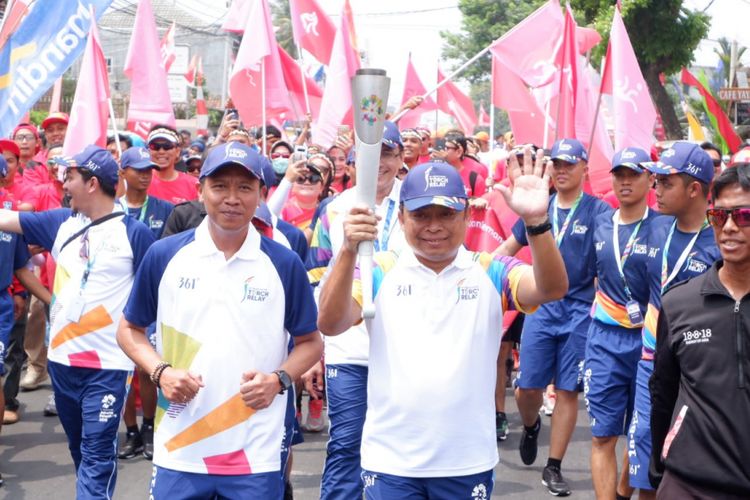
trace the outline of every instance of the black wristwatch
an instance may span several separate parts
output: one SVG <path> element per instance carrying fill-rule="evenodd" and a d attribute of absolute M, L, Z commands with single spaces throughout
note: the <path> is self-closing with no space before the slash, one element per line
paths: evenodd
<path fill-rule="evenodd" d="M 526 231 L 529 236 L 535 236 L 540 235 L 552 229 L 552 225 L 548 217 L 546 221 L 540 224 L 530 226 L 526 226 Z"/>
<path fill-rule="evenodd" d="M 279 394 L 284 394 L 292 386 L 293 382 L 291 378 L 288 373 L 283 370 L 277 370 L 272 372 L 278 376 L 281 387 Z"/>

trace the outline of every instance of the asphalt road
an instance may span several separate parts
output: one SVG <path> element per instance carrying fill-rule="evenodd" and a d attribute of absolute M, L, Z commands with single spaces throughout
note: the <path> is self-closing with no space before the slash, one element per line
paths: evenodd
<path fill-rule="evenodd" d="M 21 393 L 22 413 L 20 422 L 3 428 L 0 440 L 0 468 L 5 484 L 0 490 L 0 498 L 17 499 L 71 499 L 75 497 L 75 476 L 64 433 L 57 417 L 43 417 L 42 411 L 50 390 L 48 385 L 36 391 Z M 514 499 L 543 499 L 551 498 L 541 483 L 541 471 L 547 456 L 549 437 L 549 418 L 543 417 L 538 463 L 529 467 L 522 464 L 518 455 L 517 447 L 520 436 L 520 421 L 510 389 L 507 393 L 510 425 L 510 435 L 507 441 L 499 443 L 500 461 L 496 469 L 496 481 L 493 496 Z M 294 447 L 293 483 L 296 500 L 318 499 L 321 473 L 325 455 L 325 444 L 329 435 L 324 432 L 319 434 L 305 434 L 305 443 Z M 590 437 L 585 409 L 581 397 L 577 427 L 563 464 L 563 472 L 573 491 L 571 498 L 594 498 L 589 468 Z M 122 499 L 147 498 L 151 464 L 141 457 L 120 462 L 115 498 Z M 622 455 L 622 438 L 618 448 L 618 457 Z"/>

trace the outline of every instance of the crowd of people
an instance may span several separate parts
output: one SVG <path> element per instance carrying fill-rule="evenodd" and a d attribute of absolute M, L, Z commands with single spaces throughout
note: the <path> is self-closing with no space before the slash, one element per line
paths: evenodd
<path fill-rule="evenodd" d="M 550 415 L 550 450 L 540 474 L 543 487 L 555 497 L 572 494 L 562 470 L 583 394 L 591 431 L 591 476 L 597 499 L 655 498 L 750 498 L 750 448 L 744 427 L 750 408 L 750 150 L 739 150 L 727 163 L 714 145 L 675 141 L 647 151 L 632 146 L 617 152 L 609 165 L 613 189 L 598 196 L 587 192 L 588 151 L 578 139 L 559 138 L 549 150 L 515 143 L 511 131 L 498 136 L 384 124 L 374 208 L 358 204 L 354 133 L 342 126 L 332 147 L 311 144 L 307 125 L 295 134 L 270 126 L 249 130 L 230 112 L 213 138 L 156 124 L 145 139 L 127 133 L 110 136 L 105 149 L 93 144 L 70 158 L 61 152 L 69 117 L 53 112 L 38 126 L 24 123 L 0 143 L 0 350 L 4 380 L 0 403 L 4 426 L 22 420 L 19 391 L 38 389 L 49 377 L 54 391 L 43 411 L 61 421 L 75 468 L 77 498 L 112 498 L 119 461 L 142 455 L 153 462 L 149 498 L 291 498 L 292 449 L 305 432 L 329 431 L 320 489 L 322 499 L 487 499 L 496 487 L 497 443 L 509 438 L 505 384 L 512 386 L 522 425 L 517 433 L 520 461 L 529 467 L 536 462 L 543 413 Z M 473 216 L 495 209 L 498 199 L 514 223 L 494 247 L 468 248 L 466 234 Z M 372 241 L 375 251 L 372 281 L 362 279 L 357 248 Z M 362 318 L 364 294 L 373 294 L 375 318 Z M 623 457 L 615 454 L 619 436 L 626 436 Z"/>

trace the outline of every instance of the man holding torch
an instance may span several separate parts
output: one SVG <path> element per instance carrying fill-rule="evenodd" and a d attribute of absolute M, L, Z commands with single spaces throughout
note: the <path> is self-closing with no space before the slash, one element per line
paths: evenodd
<path fill-rule="evenodd" d="M 469 217 L 468 202 L 460 175 L 449 164 L 429 163 L 416 166 L 407 176 L 401 188 L 398 216 L 407 244 L 400 253 L 384 252 L 376 253 L 372 291 L 376 313 L 374 318 L 365 320 L 370 338 L 368 400 L 362 443 L 362 476 L 366 499 L 429 498 L 437 493 L 456 498 L 489 498 L 493 486 L 492 471 L 498 461 L 494 422 L 494 387 L 503 311 L 513 309 L 530 312 L 544 302 L 560 299 L 567 292 L 567 279 L 563 261 L 555 244 L 547 214 L 549 180 L 541 153 L 533 165 L 529 148 L 525 151 L 523 170 L 513 158 L 510 169 L 512 188 L 501 188 L 509 206 L 525 221 L 534 263 L 533 268 L 513 258 L 472 253 L 462 247 Z M 344 244 L 321 291 L 318 324 L 321 331 L 333 337 L 362 321 L 362 284 L 355 266 L 359 243 L 377 240 L 378 216 L 362 204 L 351 209 L 344 224 Z"/>

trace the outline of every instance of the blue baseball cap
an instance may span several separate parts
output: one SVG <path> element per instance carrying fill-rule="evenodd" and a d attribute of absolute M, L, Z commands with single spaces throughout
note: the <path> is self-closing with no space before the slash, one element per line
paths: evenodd
<path fill-rule="evenodd" d="M 8 167 L 7 163 L 5 159 L 1 154 L 0 157 L 0 177 L 4 178 L 7 176 L 8 172 Z"/>
<path fill-rule="evenodd" d="M 384 132 L 382 142 L 382 144 L 392 149 L 397 147 L 399 148 L 403 148 L 403 144 L 401 138 L 401 134 L 397 126 L 394 122 L 390 121 L 384 121 Z"/>
<path fill-rule="evenodd" d="M 582 160 L 584 161 L 588 161 L 588 156 L 585 148 L 581 142 L 576 139 L 565 138 L 567 139 L 561 139 L 555 142 L 551 150 L 551 154 L 550 156 L 552 160 L 561 160 L 573 164 L 577 163 Z"/>
<path fill-rule="evenodd" d="M 140 147 L 131 147 L 123 152 L 120 161 L 121 168 L 132 168 L 138 170 L 144 170 L 152 168 L 160 170 L 160 167 L 152 161 L 150 153 L 146 148 Z"/>
<path fill-rule="evenodd" d="M 229 142 L 214 148 L 209 152 L 203 164 L 199 178 L 202 179 L 212 175 L 222 168 L 229 166 L 238 166 L 242 167 L 249 173 L 258 179 L 263 183 L 262 163 L 260 155 L 250 147 L 238 142 Z"/>
<path fill-rule="evenodd" d="M 669 175 L 682 173 L 687 174 L 702 182 L 709 184 L 712 182 L 714 175 L 714 169 L 713 162 L 710 156 L 697 144 L 685 141 L 676 141 L 671 147 L 666 149 L 660 154 L 659 161 L 655 162 L 647 162 L 642 165 L 647 169 L 656 174 Z"/>
<path fill-rule="evenodd" d="M 205 151 L 205 145 L 203 141 L 197 140 L 191 142 L 189 147 L 197 150 L 202 153 Z"/>
<path fill-rule="evenodd" d="M 455 168 L 445 162 L 428 162 L 416 166 L 409 171 L 402 184 L 400 192 L 400 200 L 408 211 L 413 211 L 429 205 L 435 205 L 444 206 L 459 211 L 464 211 L 468 197 L 462 178 Z"/>
<path fill-rule="evenodd" d="M 611 172 L 620 167 L 627 167 L 641 174 L 645 170 L 642 164 L 651 162 L 650 154 L 642 149 L 634 147 L 629 147 L 617 152 L 614 156 L 613 155 Z"/>
<path fill-rule="evenodd" d="M 273 168 L 272 162 L 269 158 L 265 156 L 260 157 L 261 164 L 262 180 L 267 187 L 272 187 L 276 185 L 277 176 Z"/>
<path fill-rule="evenodd" d="M 112 156 L 107 150 L 95 145 L 89 145 L 81 152 L 73 157 L 76 167 L 80 170 L 86 170 L 91 172 L 103 184 L 112 187 L 116 187 L 118 183 L 118 174 L 119 168 L 116 162 Z"/>

